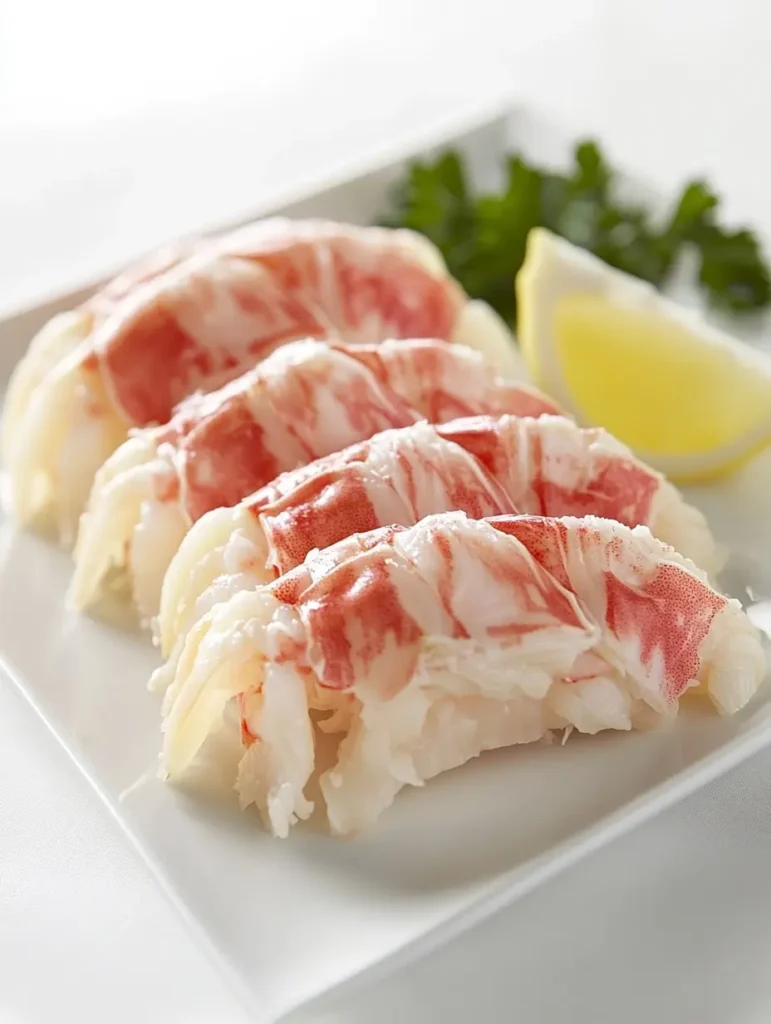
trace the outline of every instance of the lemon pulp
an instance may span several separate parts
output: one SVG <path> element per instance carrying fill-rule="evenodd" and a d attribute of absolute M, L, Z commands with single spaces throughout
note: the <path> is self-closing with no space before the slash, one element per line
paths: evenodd
<path fill-rule="evenodd" d="M 564 295 L 555 303 L 554 332 L 562 377 L 580 416 L 588 422 L 599 423 L 637 450 L 670 456 L 693 455 L 733 447 L 771 421 L 771 373 L 760 372 L 756 362 L 738 360 L 736 351 L 727 346 L 708 344 L 691 332 L 687 324 L 663 317 L 654 309 L 624 308 L 597 294 L 578 293 Z"/>

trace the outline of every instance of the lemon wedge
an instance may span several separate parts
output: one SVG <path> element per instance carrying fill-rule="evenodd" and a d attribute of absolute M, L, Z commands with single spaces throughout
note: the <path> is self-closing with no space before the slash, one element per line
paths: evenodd
<path fill-rule="evenodd" d="M 647 284 L 616 269 L 540 227 L 529 233 L 526 257 L 516 281 L 519 344 L 527 367 L 536 383 L 582 423 L 603 426 L 667 475 L 682 481 L 702 480 L 724 474 L 742 463 L 771 441 L 771 358 L 707 324 L 697 312 L 685 309 Z"/>

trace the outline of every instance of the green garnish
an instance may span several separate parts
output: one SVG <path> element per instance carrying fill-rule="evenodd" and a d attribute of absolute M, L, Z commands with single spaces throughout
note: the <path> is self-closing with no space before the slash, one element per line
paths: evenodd
<path fill-rule="evenodd" d="M 762 310 L 771 302 L 771 278 L 758 241 L 750 229 L 728 230 L 717 222 L 719 199 L 704 181 L 688 182 L 665 223 L 657 224 L 648 209 L 619 200 L 614 193 L 614 173 L 596 143 L 586 140 L 575 147 L 572 169 L 564 174 L 533 165 L 517 154 L 507 157 L 504 189 L 496 194 L 474 194 L 462 156 L 451 149 L 432 161 L 415 162 L 395 191 L 393 212 L 383 223 L 391 227 L 406 227 L 423 233 L 439 247 L 452 273 L 472 297 L 484 299 L 509 321 L 515 322 L 517 306 L 512 282 L 523 261 L 527 236 L 531 227 L 542 226 L 592 252 L 611 265 L 661 287 L 665 284 L 684 246 L 692 247 L 697 257 L 699 282 L 711 307 L 738 313 Z"/>

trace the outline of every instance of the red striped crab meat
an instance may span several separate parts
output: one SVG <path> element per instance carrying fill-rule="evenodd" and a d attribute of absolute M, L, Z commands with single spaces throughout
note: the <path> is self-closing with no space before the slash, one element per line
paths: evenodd
<path fill-rule="evenodd" d="M 295 468 L 389 428 L 405 426 L 425 417 L 431 419 L 481 411 L 527 413 L 554 412 L 554 403 L 525 385 L 503 379 L 480 354 L 463 346 L 429 340 L 389 341 L 369 346 L 348 346 L 309 340 L 284 345 L 252 370 L 213 394 L 188 398 L 167 426 L 136 431 L 100 468 L 80 528 L 75 551 L 76 566 L 70 594 L 71 603 L 81 609 L 96 600 L 105 579 L 120 580 L 128 574 L 141 619 L 148 620 L 158 613 L 163 575 L 190 525 L 211 509 L 234 505 L 287 470 Z"/>
<path fill-rule="evenodd" d="M 298 567 L 257 590 L 242 590 L 210 610 L 190 631 L 164 704 L 163 772 L 172 780 L 181 778 L 232 705 L 240 722 L 244 751 L 235 785 L 244 806 L 256 804 L 269 831 L 281 837 L 314 809 L 306 790 L 315 771 L 318 731 L 326 729 L 339 737 L 335 762 L 319 776 L 330 831 L 343 835 L 373 824 L 405 785 L 416 786 L 491 749 L 533 742 L 557 733 L 642 729 L 674 717 L 685 692 L 699 689 L 723 715 L 738 711 L 751 699 L 767 672 L 764 651 L 740 604 L 714 591 L 703 572 L 643 526 L 631 528 L 600 517 L 505 516 L 475 521 L 458 512 L 429 516 L 411 528 L 387 527 L 351 537 L 311 555 Z"/>
<path fill-rule="evenodd" d="M 161 690 L 172 673 L 187 631 L 210 607 L 243 588 L 255 589 L 299 565 L 312 550 L 328 546 L 353 533 L 391 524 L 411 526 L 431 513 L 459 510 L 476 519 L 495 513 L 480 511 L 489 501 L 489 482 L 482 502 L 478 486 L 470 487 L 469 462 L 476 463 L 476 479 L 493 481 L 509 505 L 499 510 L 549 516 L 595 514 L 630 526 L 647 525 L 653 534 L 711 572 L 717 567 L 716 546 L 702 513 L 685 502 L 677 489 L 601 429 L 582 429 L 566 418 L 547 415 L 537 418 L 509 415 L 462 418 L 434 427 L 424 423 L 389 431 L 294 472 L 287 472 L 234 507 L 213 511 L 195 523 L 172 560 L 163 583 L 158 624 L 161 649 L 168 661 L 154 679 Z"/>
<path fill-rule="evenodd" d="M 212 391 L 239 376 L 280 345 L 307 336 L 373 344 L 388 338 L 433 337 L 449 342 L 462 341 L 493 356 L 507 374 L 519 368 L 511 332 L 486 304 L 470 302 L 446 269 L 437 250 L 425 238 L 411 232 L 275 218 L 215 239 L 187 243 L 167 249 L 118 278 L 77 310 L 55 318 L 35 338 L 11 380 L 2 423 L 3 457 L 10 483 L 10 511 L 18 523 L 54 525 L 65 543 L 71 543 L 97 469 L 134 427 L 166 423 L 178 403 L 195 391 Z"/>

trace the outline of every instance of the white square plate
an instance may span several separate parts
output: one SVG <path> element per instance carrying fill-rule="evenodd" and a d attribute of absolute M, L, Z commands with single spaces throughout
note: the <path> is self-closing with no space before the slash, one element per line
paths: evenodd
<path fill-rule="evenodd" d="M 498 751 L 440 778 L 422 790 L 405 791 L 374 829 L 355 839 L 337 842 L 301 828 L 285 843 L 266 836 L 253 815 L 239 812 L 223 778 L 194 782 L 183 792 L 155 780 L 159 735 L 159 701 L 144 688 L 157 657 L 144 638 L 64 611 L 63 597 L 70 573 L 70 557 L 31 535 L 16 535 L 8 523 L 0 523 L 0 655 L 9 675 L 95 786 L 175 903 L 231 979 L 256 1021 L 269 1022 L 439 943 L 771 743 L 771 704 L 767 687 L 742 714 L 726 720 L 694 707 L 683 712 L 673 727 L 656 733 L 572 738 L 568 744 Z M 727 484 L 690 493 L 732 552 L 725 586 L 744 601 L 751 594 L 757 617 L 763 614 L 762 597 L 771 595 L 771 456 L 763 456 Z M 453 131 L 427 136 L 415 153 L 449 140 L 465 148 L 479 176 L 489 176 L 506 142 L 553 155 L 565 146 L 531 119 L 513 118 L 506 138 L 504 122 L 478 114 Z M 294 204 L 289 210 L 367 222 L 386 207 L 386 189 L 399 171 L 400 154 L 386 166 Z M 53 312 L 74 302 L 72 294 L 0 323 L 0 380 L 2 386 L 33 330 Z"/>

